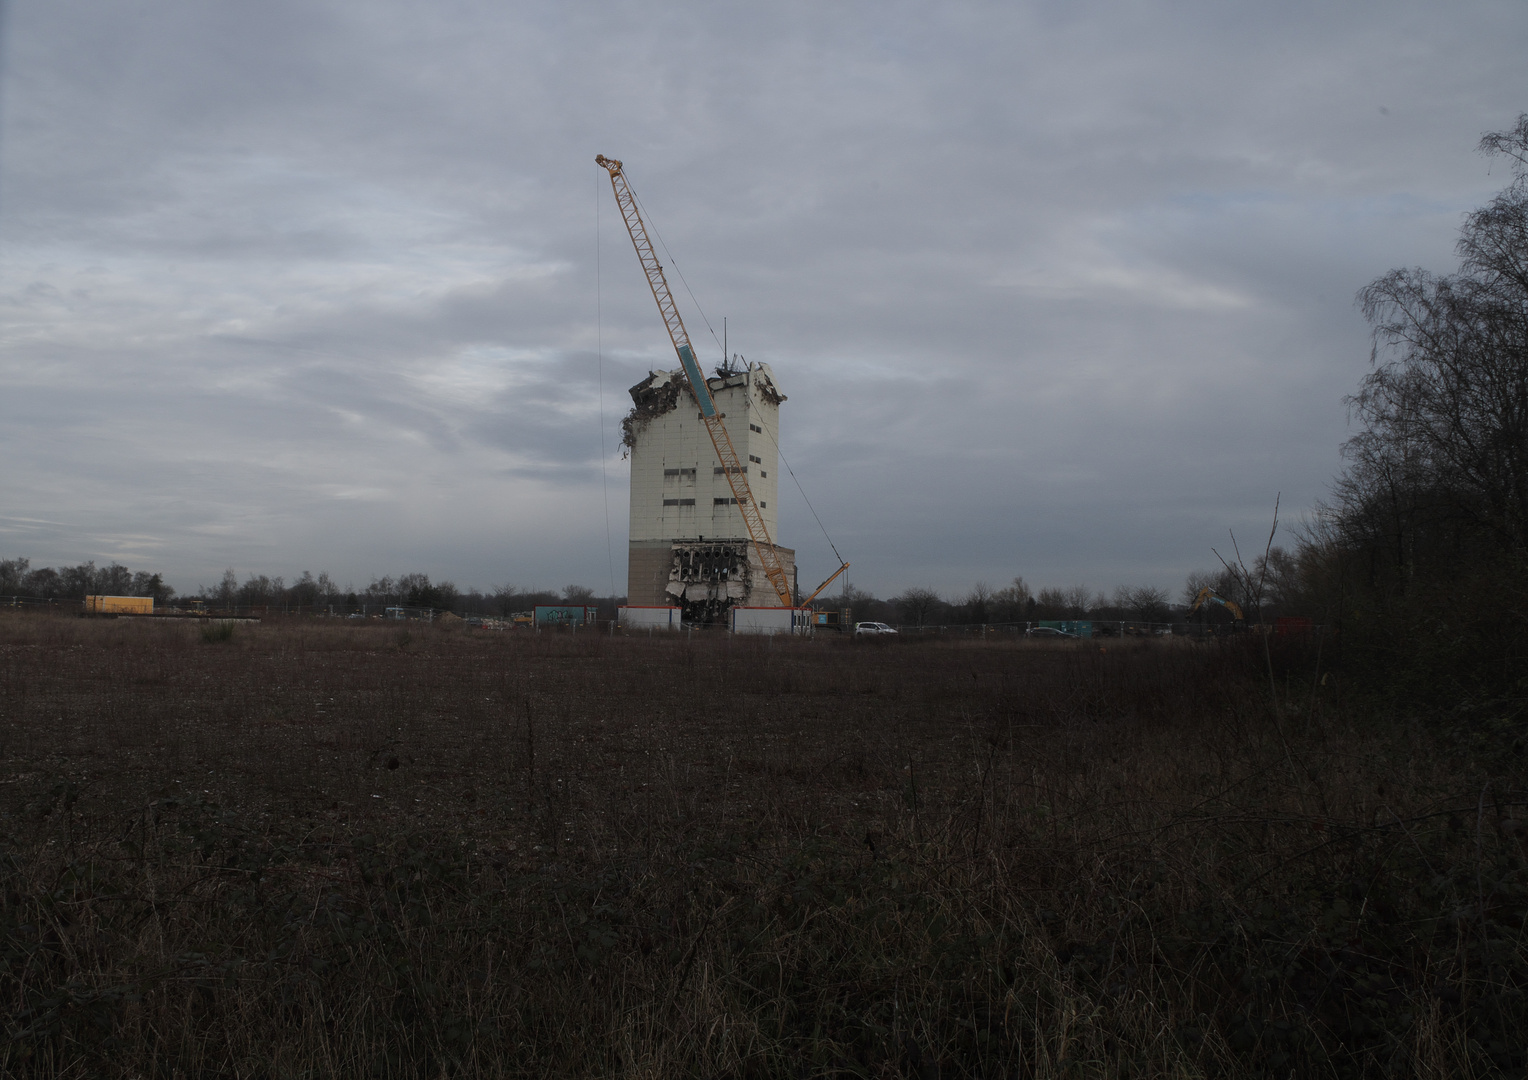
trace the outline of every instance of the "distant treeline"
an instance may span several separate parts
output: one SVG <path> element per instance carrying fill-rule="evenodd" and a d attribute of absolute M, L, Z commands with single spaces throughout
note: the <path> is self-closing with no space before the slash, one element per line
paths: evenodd
<path fill-rule="evenodd" d="M 87 595 L 152 596 L 159 602 L 167 602 L 176 595 L 175 589 L 164 582 L 161 573 L 135 572 L 117 562 L 98 569 L 93 561 L 70 567 L 32 569 L 28 558 L 0 559 L 0 596 L 18 596 L 47 600 L 82 600 Z"/>
<path fill-rule="evenodd" d="M 390 607 L 501 617 L 543 605 L 585 605 L 600 608 L 601 617 L 612 618 L 625 597 L 598 596 L 586 586 L 568 585 L 559 590 L 499 586 L 488 591 L 458 588 L 452 581 L 433 581 L 425 572 L 375 578 L 364 588 L 340 587 L 327 572 L 304 571 L 292 579 L 249 573 L 242 582 L 230 567 L 218 583 L 179 597 L 159 573 L 135 572 L 118 562 L 98 569 L 92 561 L 72 567 L 31 569 L 27 558 L 0 561 L 0 595 L 42 600 L 81 600 L 88 594 L 151 596 L 161 603 L 199 601 L 210 608 L 379 613 Z M 1035 594 L 1020 576 L 999 589 L 980 582 L 959 596 L 946 597 L 931 588 L 910 588 L 887 600 L 855 587 L 816 599 L 817 608 L 849 608 L 855 620 L 875 620 L 910 625 L 1001 624 L 1053 619 L 1086 619 L 1157 623 L 1174 620 L 1206 583 L 1255 613 L 1261 600 L 1262 615 L 1285 608 L 1295 559 L 1276 548 L 1267 559 L 1267 582 L 1259 599 L 1248 582 L 1232 570 L 1189 574 L 1181 605 L 1174 604 L 1166 590 L 1151 586 L 1117 587 L 1110 595 L 1081 585 L 1043 588 Z M 1210 611 L 1209 618 L 1223 617 L 1219 611 Z"/>
<path fill-rule="evenodd" d="M 93 561 L 70 567 L 32 569 L 29 558 L 0 559 L 0 596 L 43 601 L 81 601 L 88 595 L 151 596 L 159 603 L 199 601 L 209 607 L 221 609 L 260 608 L 270 610 L 381 613 L 389 606 L 470 615 L 505 616 L 541 605 L 563 604 L 597 606 L 603 617 L 612 617 L 624 597 L 596 597 L 592 589 L 572 584 L 560 590 L 522 588 L 506 585 L 485 592 L 475 589 L 462 590 L 450 581 L 432 582 L 428 574 L 411 573 L 374 579 L 363 589 L 340 588 L 327 572 L 303 571 L 288 583 L 284 577 L 250 574 L 240 583 L 236 570 L 228 569 L 218 584 L 201 586 L 196 592 L 178 596 L 176 590 L 164 582 L 162 573 L 136 572 L 118 562 L 98 568 Z"/>
<path fill-rule="evenodd" d="M 615 609 L 625 598 L 596 597 L 592 589 L 570 584 L 561 590 L 527 589 L 505 584 L 486 592 L 475 588 L 461 590 L 450 580 L 433 582 L 427 573 L 413 573 L 375 578 L 363 589 L 340 588 L 325 571 L 316 576 L 305 570 L 288 585 L 284 578 L 250 574 L 241 584 L 234 570 L 228 569 L 216 586 L 203 586 L 196 598 L 213 607 L 228 608 L 332 609 L 338 612 L 380 613 L 391 607 L 502 617 L 540 605 L 567 604 L 599 606 L 603 617 L 614 617 Z"/>
<path fill-rule="evenodd" d="M 916 586 L 884 600 L 856 587 L 817 598 L 813 606 L 849 609 L 855 621 L 873 620 L 915 626 L 1005 624 L 1052 620 L 1089 620 L 1157 624 L 1179 620 L 1204 585 L 1242 606 L 1251 620 L 1268 620 L 1280 614 L 1303 614 L 1300 587 L 1294 571 L 1298 559 L 1277 546 L 1258 558 L 1246 574 L 1236 567 L 1196 571 L 1187 576 L 1182 596 L 1175 602 L 1167 590 L 1154 586 L 1119 586 L 1111 592 L 1096 591 L 1085 585 L 1031 589 L 1022 577 L 1016 577 L 1007 585 L 999 588 L 980 582 L 962 593 L 948 597 L 931 588 Z M 1223 608 L 1213 607 L 1202 615 L 1208 621 L 1230 621 Z"/>

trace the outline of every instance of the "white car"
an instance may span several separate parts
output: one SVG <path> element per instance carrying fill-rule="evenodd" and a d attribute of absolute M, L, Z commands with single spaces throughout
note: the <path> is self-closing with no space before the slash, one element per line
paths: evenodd
<path fill-rule="evenodd" d="M 854 635 L 859 636 L 898 635 L 898 630 L 882 622 L 867 622 L 855 623 Z"/>

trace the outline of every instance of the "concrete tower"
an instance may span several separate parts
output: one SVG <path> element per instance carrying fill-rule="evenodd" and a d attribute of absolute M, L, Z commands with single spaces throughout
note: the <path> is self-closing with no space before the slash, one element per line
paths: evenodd
<path fill-rule="evenodd" d="M 732 606 L 778 606 L 780 602 L 750 542 L 745 525 L 681 369 L 652 373 L 629 391 L 635 405 L 623 422 L 623 442 L 631 454 L 631 490 L 628 603 L 633 606 L 678 606 L 686 623 L 723 622 Z M 748 364 L 745 369 L 718 373 L 707 382 L 771 538 L 777 538 L 776 476 L 779 406 L 786 398 L 778 392 L 768 364 Z M 795 579 L 794 550 L 774 547 L 790 581 Z"/>

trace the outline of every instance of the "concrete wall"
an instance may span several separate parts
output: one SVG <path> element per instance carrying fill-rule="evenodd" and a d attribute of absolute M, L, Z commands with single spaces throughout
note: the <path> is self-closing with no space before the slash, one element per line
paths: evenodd
<path fill-rule="evenodd" d="M 749 554 L 751 588 L 745 603 L 754 606 L 774 606 L 779 604 L 779 599 L 765 573 L 757 551 L 750 545 Z M 787 581 L 792 586 L 793 596 L 796 583 L 796 571 L 794 559 L 795 550 L 775 545 L 774 550 L 784 570 Z"/>
<path fill-rule="evenodd" d="M 681 391 L 672 409 L 639 424 L 631 450 L 630 538 L 633 543 L 657 540 L 740 539 L 748 536 L 739 510 L 728 501 L 734 497 L 692 397 Z M 716 404 L 734 448 L 747 471 L 748 481 L 771 539 L 777 539 L 778 452 L 779 396 L 768 365 L 758 364 L 733 376 L 708 380 Z M 683 380 L 682 371 L 657 373 L 655 380 Z M 646 382 L 632 389 L 634 399 L 650 384 Z"/>
<path fill-rule="evenodd" d="M 672 542 L 667 540 L 651 541 L 632 541 L 629 546 L 627 601 L 630 605 L 640 607 L 665 606 L 673 601 L 666 592 L 673 563 Z"/>

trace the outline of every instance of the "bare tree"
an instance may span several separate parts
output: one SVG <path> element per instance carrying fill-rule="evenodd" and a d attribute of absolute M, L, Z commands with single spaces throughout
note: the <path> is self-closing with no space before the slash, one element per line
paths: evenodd
<path fill-rule="evenodd" d="M 867 611 L 879 604 L 875 597 L 869 592 L 856 586 L 846 585 L 840 594 L 840 604 L 851 612 L 850 621 L 859 621 L 867 617 Z"/>
<path fill-rule="evenodd" d="M 1069 600 L 1066 590 L 1052 587 L 1040 589 L 1037 600 L 1037 614 L 1042 618 L 1062 618 L 1067 617 L 1069 606 Z"/>
<path fill-rule="evenodd" d="M 158 603 L 168 602 L 175 596 L 176 590 L 164 582 L 161 574 L 139 571 L 133 575 L 131 586 L 129 591 L 130 595 L 151 597 Z"/>
<path fill-rule="evenodd" d="M 1137 586 L 1121 590 L 1116 593 L 1116 602 L 1122 599 L 1124 602 L 1118 606 L 1128 609 L 1138 620 L 1145 622 L 1157 622 L 1166 620 L 1169 596 L 1166 590 L 1152 586 Z"/>
<path fill-rule="evenodd" d="M 30 564 L 29 559 L 22 558 L 7 560 L 0 560 L 0 593 L 11 595 L 20 593 L 22 583 L 27 575 Z"/>
<path fill-rule="evenodd" d="M 894 598 L 893 602 L 901 612 L 905 620 L 917 626 L 923 626 L 930 614 L 943 602 L 937 592 L 929 588 L 916 587 L 905 590 L 900 596 Z"/>
<path fill-rule="evenodd" d="M 1359 304 L 1374 330 L 1373 369 L 1348 404 L 1363 429 L 1344 447 L 1352 466 L 1337 493 L 1350 524 L 1368 539 L 1382 534 L 1403 568 L 1415 562 L 1415 544 L 1464 524 L 1513 552 L 1528 552 L 1528 113 L 1511 130 L 1485 135 L 1480 150 L 1505 155 L 1513 162 L 1514 181 L 1488 205 L 1467 216 L 1457 247 L 1461 265 L 1454 275 L 1437 276 L 1419 268 L 1393 270 L 1359 292 Z"/>
<path fill-rule="evenodd" d="M 133 579 L 132 573 L 128 567 L 122 564 L 114 562 L 108 566 L 96 571 L 93 589 L 96 593 L 107 595 L 131 595 Z"/>
<path fill-rule="evenodd" d="M 988 622 L 991 605 L 996 593 L 989 584 L 978 582 L 970 590 L 963 601 L 970 622 L 984 624 Z"/>
<path fill-rule="evenodd" d="M 74 599 L 81 599 L 88 594 L 94 593 L 97 571 L 93 560 L 74 567 L 63 568 L 59 572 L 59 577 L 62 595 Z"/>
<path fill-rule="evenodd" d="M 1021 576 L 1015 576 L 1010 585 L 994 594 L 993 601 L 999 619 L 1006 621 L 1018 621 L 1026 619 L 1030 609 L 1034 604 L 1034 598 L 1028 585 Z"/>

